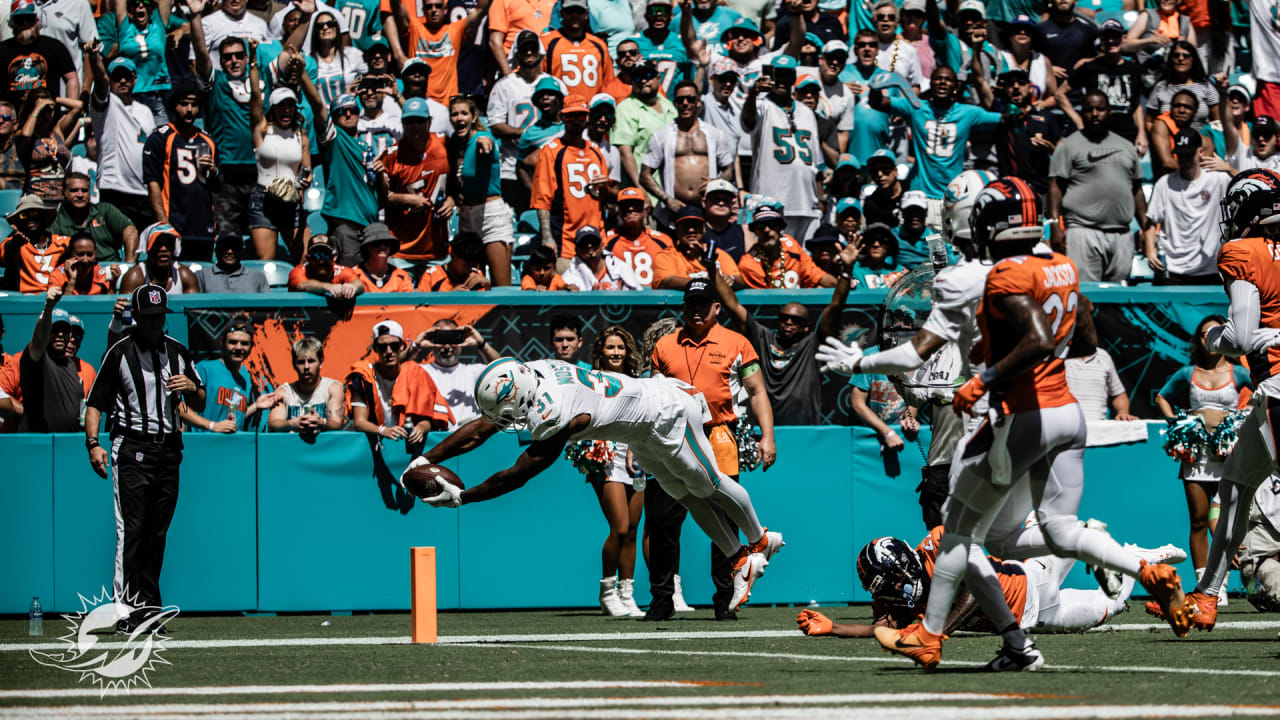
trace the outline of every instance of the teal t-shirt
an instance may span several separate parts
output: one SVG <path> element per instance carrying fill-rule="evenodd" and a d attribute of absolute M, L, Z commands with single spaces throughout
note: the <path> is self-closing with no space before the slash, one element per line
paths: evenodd
<path fill-rule="evenodd" d="M 473 134 L 469 139 L 463 157 L 460 173 L 463 205 L 474 205 L 484 203 L 488 197 L 502 194 L 501 183 L 501 167 L 499 147 L 496 140 L 488 131 Z M 487 155 L 479 152 L 477 141 L 479 137 L 486 137 L 490 139 L 492 150 Z"/>
<path fill-rule="evenodd" d="M 678 25 L 673 17 L 672 27 L 660 44 L 656 43 L 645 34 L 634 35 L 631 39 L 636 42 L 642 57 L 656 65 L 659 73 L 661 92 L 670 97 L 676 84 L 685 79 L 693 79 L 694 71 L 678 31 Z"/>
<path fill-rule="evenodd" d="M 740 13 L 727 7 L 717 5 L 711 15 L 705 20 L 699 20 L 695 13 L 694 20 L 694 27 L 698 38 L 706 42 L 708 48 L 715 52 L 728 55 L 720 41 L 721 34 L 738 19 L 742 17 Z M 674 27 L 679 28 L 679 13 L 674 18 Z"/>
<path fill-rule="evenodd" d="M 256 157 L 253 145 L 249 114 L 247 77 L 234 88 L 231 80 L 221 69 L 214 69 L 208 97 L 206 128 L 217 146 L 220 164 L 227 165 L 256 165 Z M 268 87 L 263 89 L 264 97 L 270 95 Z M 237 94 L 243 94 L 243 102 L 237 100 Z"/>
<path fill-rule="evenodd" d="M 912 181 L 912 189 L 923 191 L 929 199 L 943 199 L 948 183 L 963 171 L 966 148 L 971 131 L 975 128 L 992 128 L 1000 121 L 1001 115 L 976 106 L 953 102 L 938 116 L 934 103 L 922 102 L 919 108 L 914 108 L 905 98 L 894 96 L 888 100 L 895 113 L 907 118 L 912 131 L 912 143 L 916 160 L 915 176 Z"/>
<path fill-rule="evenodd" d="M 325 198 L 322 215 L 364 226 L 377 221 L 379 208 L 375 189 L 367 178 L 367 162 L 374 160 L 373 150 L 365 139 L 365 134 L 350 134 L 340 129 L 330 121 L 326 121 L 323 137 L 319 144 L 325 169 Z"/>
<path fill-rule="evenodd" d="M 890 138 L 889 115 L 874 109 L 868 103 L 867 94 L 858 98 L 853 109 L 853 127 L 849 135 L 848 152 L 862 165 L 874 152 L 888 146 Z M 868 84 L 878 76 L 892 74 L 874 67 L 868 75 L 854 64 L 848 64 L 839 79 L 843 82 L 855 81 L 861 84 Z"/>
<path fill-rule="evenodd" d="M 137 69 L 137 78 L 134 89 L 135 93 L 144 93 L 169 90 L 171 86 L 169 74 L 165 59 L 166 43 L 166 30 L 158 11 L 153 11 L 147 28 L 139 29 L 130 19 L 117 26 L 114 22 L 110 38 L 102 37 L 105 55 L 117 48 L 119 56 L 133 61 Z M 171 15 L 170 29 L 183 25 L 186 21 Z"/>
<path fill-rule="evenodd" d="M 517 164 L 523 162 L 528 156 L 548 143 L 555 138 L 561 136 L 564 131 L 564 123 L 558 122 L 548 125 L 537 123 L 529 126 L 522 132 L 517 145 Z"/>
<path fill-rule="evenodd" d="M 877 289 L 889 287 L 907 271 L 901 264 L 895 261 L 880 269 L 873 269 L 866 266 L 860 261 L 856 261 L 850 271 L 854 278 L 858 280 L 860 289 Z"/>
<path fill-rule="evenodd" d="M 375 35 L 381 37 L 383 30 L 382 17 L 380 13 L 378 0 L 340 0 L 331 4 L 346 18 L 351 40 L 354 46 L 362 51 L 367 50 Z"/>
<path fill-rule="evenodd" d="M 242 365 L 237 374 L 232 373 L 221 359 L 211 359 L 196 363 L 195 370 L 206 390 L 207 395 L 204 409 L 199 414 L 206 419 L 215 422 L 220 422 L 229 418 L 230 413 L 234 413 L 237 430 L 256 430 L 266 413 L 260 413 L 256 421 L 249 423 L 247 410 L 257 397 L 250 374 Z M 205 427 L 196 426 L 191 429 L 198 431 L 209 432 Z"/>
<path fill-rule="evenodd" d="M 885 375 L 857 374 L 850 377 L 849 386 L 858 388 L 867 393 L 866 404 L 884 423 L 892 425 L 900 423 L 906 412 L 906 405 L 891 381 Z M 877 345 L 864 350 L 864 355 L 872 355 L 880 351 Z"/>
<path fill-rule="evenodd" d="M 902 234 L 902 228 L 893 229 L 898 238 L 899 250 L 894 259 L 900 265 L 908 269 L 913 268 L 922 263 L 931 262 L 928 244 L 930 239 L 937 234 L 927 231 L 919 239 L 913 242 L 904 238 Z M 957 260 L 953 246 L 944 242 L 946 248 L 948 264 L 954 264 Z"/>

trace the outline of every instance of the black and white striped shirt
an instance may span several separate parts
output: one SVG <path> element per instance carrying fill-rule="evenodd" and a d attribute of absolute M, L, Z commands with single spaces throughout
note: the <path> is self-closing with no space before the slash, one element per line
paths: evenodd
<path fill-rule="evenodd" d="M 168 391 L 165 386 L 169 378 L 178 374 L 186 374 L 198 387 L 201 383 L 187 348 L 166 334 L 154 348 L 143 348 L 131 334 L 108 349 L 86 403 L 104 414 L 107 429 L 114 435 L 123 431 L 150 434 L 177 433 L 181 428 L 178 409 L 182 393 Z"/>

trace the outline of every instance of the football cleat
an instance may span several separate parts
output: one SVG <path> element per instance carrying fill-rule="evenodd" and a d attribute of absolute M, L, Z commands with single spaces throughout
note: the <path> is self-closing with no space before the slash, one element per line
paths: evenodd
<path fill-rule="evenodd" d="M 1183 562 L 1187 559 L 1186 551 L 1172 544 L 1167 544 L 1154 548 L 1144 548 L 1131 543 L 1124 543 L 1124 549 L 1137 555 L 1140 559 L 1153 564 L 1157 563 L 1176 564 Z"/>
<path fill-rule="evenodd" d="M 1186 602 L 1186 598 L 1181 587 L 1181 581 L 1176 571 L 1171 566 L 1164 564 L 1152 564 L 1142 560 L 1139 581 L 1157 602 L 1164 618 L 1178 637 L 1184 637 L 1188 634 L 1191 623 L 1191 611 Z M 1216 616 L 1216 604 L 1214 610 Z"/>
<path fill-rule="evenodd" d="M 765 527 L 765 535 L 758 541 L 749 545 L 749 551 L 753 553 L 760 553 L 764 555 L 767 561 L 771 560 L 772 556 L 781 550 L 786 544 L 781 533 L 777 532 L 771 532 Z"/>
<path fill-rule="evenodd" d="M 764 574 L 768 561 L 762 553 L 751 552 L 745 545 L 740 550 L 734 563 L 732 573 L 733 591 L 729 604 L 729 610 L 737 610 L 747 602 L 754 582 Z"/>
<path fill-rule="evenodd" d="M 1216 623 L 1218 600 L 1217 595 L 1209 595 L 1197 590 L 1186 596 L 1186 605 L 1188 610 L 1195 613 L 1190 616 L 1191 625 L 1199 630 L 1212 631 Z"/>
<path fill-rule="evenodd" d="M 885 651 L 907 656 L 927 671 L 931 671 L 940 663 L 941 657 L 942 642 L 948 638 L 944 635 L 929 633 L 920 621 L 901 629 L 896 629 L 880 626 L 874 628 L 874 635 Z"/>
<path fill-rule="evenodd" d="M 1099 566 L 1090 566 L 1094 577 L 1100 588 L 1108 597 L 1113 599 L 1119 597 L 1123 590 L 1124 575 L 1117 571 Z"/>
<path fill-rule="evenodd" d="M 1043 668 L 1045 663 L 1042 653 L 1032 644 L 1024 650 L 1018 650 L 1005 643 L 994 659 L 984 666 L 984 670 L 990 672 L 1017 672 L 1022 671 L 1033 672 Z"/>

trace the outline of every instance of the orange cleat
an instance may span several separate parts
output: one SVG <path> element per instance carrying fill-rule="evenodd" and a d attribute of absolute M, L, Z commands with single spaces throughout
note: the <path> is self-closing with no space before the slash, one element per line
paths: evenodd
<path fill-rule="evenodd" d="M 1188 611 L 1193 613 L 1190 618 L 1192 626 L 1200 630 L 1212 631 L 1216 623 L 1218 599 L 1216 595 L 1211 596 L 1197 590 L 1186 596 L 1186 604 Z"/>
<path fill-rule="evenodd" d="M 1150 564 L 1142 560 L 1139 581 L 1156 601 L 1163 616 L 1178 637 L 1185 637 L 1190 630 L 1192 613 L 1186 602 L 1186 598 L 1181 587 L 1181 581 L 1176 571 L 1167 564 Z"/>
<path fill-rule="evenodd" d="M 1166 620 L 1165 615 L 1158 602 L 1154 601 L 1147 601 L 1144 605 L 1145 612 L 1149 615 L 1161 620 Z"/>
<path fill-rule="evenodd" d="M 925 629 L 922 622 L 918 622 L 901 629 L 894 629 L 880 625 L 874 629 L 875 637 L 885 651 L 903 655 L 911 659 L 927 671 L 931 671 L 940 663 L 942 644 L 948 637 L 941 634 L 933 634 Z"/>

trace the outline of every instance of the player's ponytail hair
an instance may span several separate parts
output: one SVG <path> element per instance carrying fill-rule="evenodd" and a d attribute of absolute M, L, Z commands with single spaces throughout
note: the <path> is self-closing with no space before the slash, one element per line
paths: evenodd
<path fill-rule="evenodd" d="M 637 344 L 633 336 L 623 327 L 616 325 L 612 325 L 607 327 L 598 334 L 592 347 L 591 362 L 593 368 L 599 370 L 604 369 L 604 350 L 606 340 L 610 337 L 618 337 L 623 343 L 626 349 L 626 355 L 623 362 L 623 373 L 632 377 L 639 377 L 641 370 L 641 358 Z"/>

